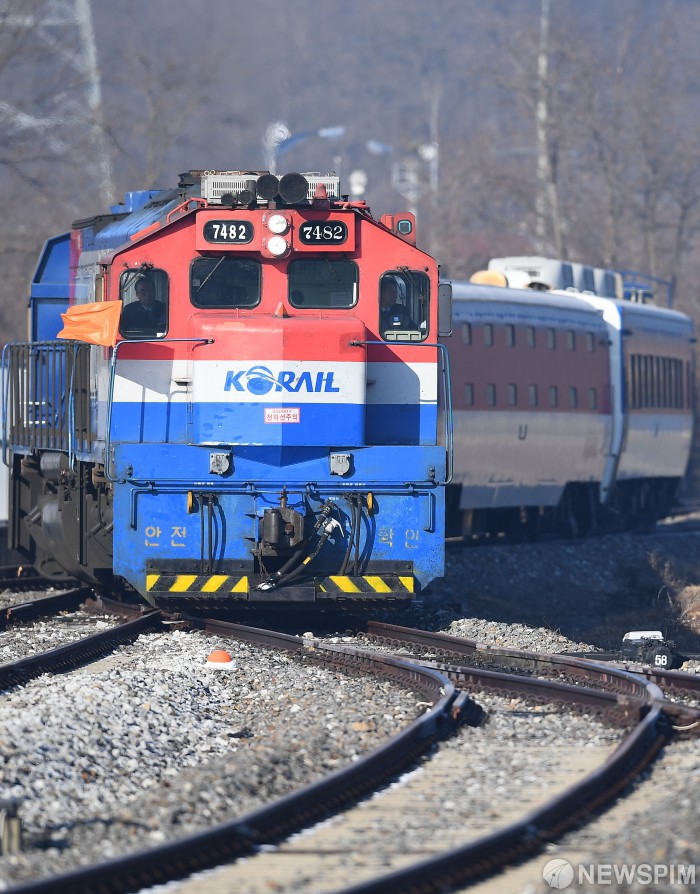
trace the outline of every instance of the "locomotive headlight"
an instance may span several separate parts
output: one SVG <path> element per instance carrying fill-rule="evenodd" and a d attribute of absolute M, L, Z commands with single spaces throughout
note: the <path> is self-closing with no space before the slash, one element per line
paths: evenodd
<path fill-rule="evenodd" d="M 268 228 L 272 233 L 282 235 L 289 229 L 289 223 L 285 216 L 280 214 L 272 214 L 267 223 Z"/>
<path fill-rule="evenodd" d="M 270 253 L 271 254 L 276 257 L 282 257 L 288 250 L 289 246 L 286 240 L 281 235 L 274 235 L 267 242 L 267 248 Z"/>

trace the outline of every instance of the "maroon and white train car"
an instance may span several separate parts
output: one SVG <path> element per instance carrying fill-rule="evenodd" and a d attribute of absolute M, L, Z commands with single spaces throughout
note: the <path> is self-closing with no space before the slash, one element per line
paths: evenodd
<path fill-rule="evenodd" d="M 453 281 L 453 336 L 447 340 L 451 366 L 454 416 L 454 479 L 447 496 L 448 533 L 532 535 L 541 530 L 581 533 L 594 529 L 623 528 L 667 514 L 689 458 L 692 427 L 692 322 L 678 312 L 570 291 L 541 291 Z"/>
<path fill-rule="evenodd" d="M 582 294 L 582 299 L 602 313 L 609 330 L 613 393 L 614 427 L 606 478 L 601 483 L 601 496 L 614 510 L 632 519 L 655 520 L 670 511 L 679 483 L 685 474 L 692 446 L 693 425 L 694 329 L 692 320 L 685 315 L 667 308 L 627 301 L 612 301 Z"/>

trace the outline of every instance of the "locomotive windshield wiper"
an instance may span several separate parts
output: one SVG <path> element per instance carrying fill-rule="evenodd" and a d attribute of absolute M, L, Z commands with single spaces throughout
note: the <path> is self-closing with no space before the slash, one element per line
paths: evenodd
<path fill-rule="evenodd" d="M 123 287 L 123 291 L 128 291 L 138 278 L 149 270 L 149 265 L 141 265 L 138 269 L 128 272 L 126 276 L 125 282 Z"/>
<path fill-rule="evenodd" d="M 414 290 L 418 296 L 419 301 L 424 301 L 424 296 L 416 282 L 414 274 L 408 267 L 404 266 L 398 266 L 397 269 L 403 273 L 409 279 Z"/>
<path fill-rule="evenodd" d="M 328 257 L 323 257 L 332 274 L 338 284 L 345 294 L 352 298 L 352 296 L 348 289 L 346 285 L 341 279 L 338 275 L 332 263 Z"/>
<path fill-rule="evenodd" d="M 205 278 L 201 284 L 197 287 L 196 292 L 199 293 L 216 271 L 226 258 L 223 254 Z"/>

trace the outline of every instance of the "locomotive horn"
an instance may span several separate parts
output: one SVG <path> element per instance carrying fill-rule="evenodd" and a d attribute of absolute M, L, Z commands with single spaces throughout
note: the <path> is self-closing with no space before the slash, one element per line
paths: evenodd
<path fill-rule="evenodd" d="M 266 173 L 260 176 L 257 181 L 256 188 L 258 196 L 265 200 L 273 200 L 278 193 L 280 184 L 278 179 L 274 174 Z"/>
<path fill-rule="evenodd" d="M 305 177 L 299 173 L 290 173 L 284 175 L 281 179 L 279 185 L 279 193 L 284 202 L 290 204 L 295 204 L 300 202 L 308 197 L 309 184 Z"/>

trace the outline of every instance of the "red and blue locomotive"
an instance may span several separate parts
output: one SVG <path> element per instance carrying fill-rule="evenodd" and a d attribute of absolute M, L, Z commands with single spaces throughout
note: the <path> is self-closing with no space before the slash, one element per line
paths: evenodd
<path fill-rule="evenodd" d="M 195 171 L 182 175 L 175 190 L 131 193 L 108 213 L 74 223 L 72 231 L 48 240 L 31 287 L 29 342 L 7 344 L 3 353 L 4 457 L 10 468 L 10 542 L 40 571 L 51 576 L 69 575 L 109 590 L 133 589 L 158 606 L 369 605 L 409 601 L 444 571 L 444 489 L 452 471 L 449 366 L 438 337 L 451 330 L 450 286 L 438 282 L 437 262 L 416 247 L 414 218 L 409 213 L 374 219 L 366 205 L 340 196 L 337 176 L 237 171 Z"/>

